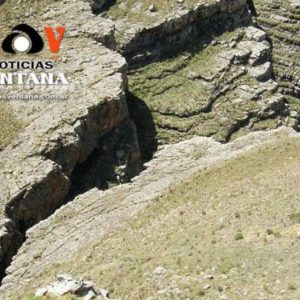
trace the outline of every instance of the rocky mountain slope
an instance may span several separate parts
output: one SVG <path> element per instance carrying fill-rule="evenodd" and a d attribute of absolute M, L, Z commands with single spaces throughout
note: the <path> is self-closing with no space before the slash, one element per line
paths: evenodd
<path fill-rule="evenodd" d="M 24 297 L 17 288 L 27 287 L 29 294 L 36 285 L 32 283 L 58 262 L 62 272 L 68 261 L 74 259 L 87 246 L 101 239 L 113 228 L 123 225 L 166 191 L 169 186 L 189 177 L 201 169 L 217 165 L 221 161 L 237 157 L 253 148 L 270 143 L 289 143 L 288 135 L 297 144 L 300 117 L 299 94 L 299 66 L 298 62 L 299 4 L 296 0 L 283 3 L 279 1 L 256 1 L 258 17 L 254 17 L 247 0 L 175 1 L 158 1 L 155 5 L 150 1 L 77 1 L 67 0 L 62 2 L 45 2 L 48 6 L 24 11 L 15 3 L 15 15 L 38 27 L 43 24 L 67 26 L 67 33 L 61 49 L 62 55 L 56 59 L 56 69 L 66 73 L 71 84 L 64 89 L 46 88 L 25 90 L 32 95 L 53 94 L 67 95 L 65 101 L 14 101 L 3 104 L 13 116 L 8 123 L 7 112 L 0 119 L 4 126 L 1 157 L 0 188 L 0 273 L 4 276 L 0 297 Z M 1 89 L 1 95 L 17 95 L 21 90 Z M 12 138 L 5 136 L 12 131 L 7 126 L 18 129 Z M 2 27 L 1 31 L 8 32 L 10 28 Z M 3 9 L 11 12 L 4 2 Z M 49 57 L 49 53 L 45 52 L 43 58 Z M 137 295 L 132 294 L 133 299 L 139 299 Z"/>
<path fill-rule="evenodd" d="M 299 98 L 300 93 L 299 60 L 299 54 L 300 40 L 299 36 L 300 30 L 300 2 L 296 0 L 291 1 L 257 1 L 257 6 L 260 14 L 257 20 L 258 23 L 267 33 L 272 42 L 272 53 L 274 73 L 279 84 L 281 92 L 287 95 Z"/>
<path fill-rule="evenodd" d="M 25 290 L 29 298 L 39 288 L 53 281 L 58 273 L 68 273 L 78 279 L 82 277 L 93 281 L 97 286 L 109 290 L 111 299 L 299 299 L 299 267 L 296 263 L 299 250 L 299 135 L 291 130 L 282 129 L 271 132 L 257 132 L 224 145 L 207 138 L 196 138 L 163 148 L 147 166 L 146 170 L 130 184 L 119 186 L 106 191 L 93 190 L 78 197 L 58 211 L 47 220 L 41 222 L 28 232 L 28 238 L 8 270 L 9 275 L 4 279 L 2 291 L 13 291 L 8 299 L 23 299 Z"/>

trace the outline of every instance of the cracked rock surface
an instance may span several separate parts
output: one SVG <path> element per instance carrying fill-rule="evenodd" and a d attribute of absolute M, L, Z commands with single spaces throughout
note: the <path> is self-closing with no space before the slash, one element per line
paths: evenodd
<path fill-rule="evenodd" d="M 253 20 L 246 0 L 176 1 L 165 0 L 152 7 L 150 1 L 117 1 L 112 5 L 106 1 L 84 1 L 67 0 L 53 3 L 40 12 L 27 15 L 35 26 L 63 24 L 68 29 L 61 48 L 61 56 L 55 58 L 54 72 L 64 72 L 70 84 L 65 87 L 24 88 L 25 92 L 34 95 L 44 94 L 66 96 L 65 101 L 12 101 L 9 105 L 20 126 L 17 137 L 0 149 L 0 273 L 7 273 L 0 291 L 0 298 L 8 297 L 17 284 L 20 288 L 55 263 L 68 260 L 88 244 L 131 218 L 161 195 L 169 186 L 186 178 L 198 170 L 236 156 L 253 148 L 285 136 L 298 136 L 294 129 L 299 130 L 300 113 L 299 96 L 299 4 L 297 0 L 284 2 L 279 0 L 257 1 L 258 18 Z M 142 170 L 140 157 L 151 158 L 158 145 L 159 150 L 145 166 L 146 170 L 127 183 L 104 190 L 95 187 L 107 167 L 117 179 L 115 183 L 126 182 Z M 1 94 L 17 95 L 21 89 L 1 89 Z M 40 59 L 50 59 L 47 50 Z M 0 25 L 6 34 L 10 29 Z M 18 250 L 10 265 L 10 260 Z"/>
<path fill-rule="evenodd" d="M 68 99 L 59 101 L 14 101 L 10 103 L 17 118 L 26 124 L 15 141 L 0 152 L 1 169 L 0 176 L 1 183 L 0 190 L 0 220 L 6 224 L 0 236 L 0 260 L 6 261 L 11 252 L 19 245 L 19 240 L 14 238 L 15 234 L 19 234 L 18 230 L 22 231 L 51 214 L 58 207 L 63 204 L 71 185 L 70 176 L 75 166 L 86 160 L 98 145 L 100 138 L 110 130 L 119 126 L 129 117 L 125 97 L 125 81 L 126 61 L 122 56 L 104 46 L 100 42 L 111 36 L 112 26 L 110 22 L 103 20 L 98 21 L 91 11 L 88 3 L 71 1 L 66 1 L 58 6 L 49 7 L 47 11 L 40 19 L 39 25 L 50 19 L 63 24 L 69 29 L 69 33 L 64 40 L 60 50 L 62 55 L 55 63 L 54 72 L 64 72 L 70 84 L 65 87 L 25 87 L 23 91 L 34 95 L 55 94 L 66 95 Z M 8 235 L 5 229 L 12 220 L 16 233 Z M 76 19 L 65 13 L 71 8 L 75 14 L 81 14 L 84 19 Z M 5 88 L 1 93 L 17 94 L 21 89 Z M 101 32 L 95 35 L 91 29 L 99 27 L 101 22 Z M 139 160 L 137 151 L 135 159 Z M 83 52 L 83 45 L 86 46 Z"/>

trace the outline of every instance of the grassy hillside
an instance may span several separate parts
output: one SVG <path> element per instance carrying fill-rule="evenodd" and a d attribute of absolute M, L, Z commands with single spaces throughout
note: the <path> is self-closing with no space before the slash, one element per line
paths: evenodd
<path fill-rule="evenodd" d="M 220 164 L 196 174 L 186 182 L 173 187 L 142 213 L 125 226 L 113 231 L 92 245 L 87 245 L 85 252 L 80 254 L 67 264 L 54 266 L 37 279 L 34 286 L 28 286 L 28 294 L 37 287 L 54 280 L 56 273 L 69 272 L 75 277 L 84 277 L 92 280 L 100 287 L 111 289 L 111 298 L 124 299 L 220 299 L 270 299 L 300 299 L 300 266 L 298 262 L 300 247 L 299 235 L 300 231 L 300 138 L 286 138 L 278 142 L 251 151 L 235 159 Z"/>

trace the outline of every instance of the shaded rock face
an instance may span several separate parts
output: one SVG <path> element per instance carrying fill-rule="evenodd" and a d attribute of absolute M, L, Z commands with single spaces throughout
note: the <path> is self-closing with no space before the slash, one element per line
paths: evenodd
<path fill-rule="evenodd" d="M 0 277 L 4 277 L 6 268 L 9 264 L 13 255 L 15 254 L 18 249 L 21 245 L 24 239 L 22 234 L 17 229 L 12 221 L 8 219 L 5 219 L 0 222 L 0 241 L 1 245 L 0 250 Z"/>
<path fill-rule="evenodd" d="M 114 5 L 116 2 L 116 0 L 86 0 L 90 2 L 93 13 L 98 14 L 107 9 L 112 5 Z"/>
<path fill-rule="evenodd" d="M 114 185 L 127 182 L 142 171 L 142 166 L 140 158 L 140 150 L 137 137 L 135 124 L 130 120 L 126 119 L 121 125 L 104 135 L 99 142 L 98 146 L 86 161 L 76 166 L 72 173 L 71 178 L 72 185 L 69 197 L 73 198 L 77 195 L 85 192 L 93 188 L 106 189 Z"/>
<path fill-rule="evenodd" d="M 118 48 L 125 57 L 131 66 L 142 64 L 146 61 L 147 65 L 151 61 L 163 56 L 167 53 L 174 52 L 174 49 L 184 46 L 188 42 L 198 38 L 199 34 L 204 34 L 213 26 L 227 30 L 233 27 L 249 22 L 250 18 L 247 5 L 246 0 L 234 0 L 232 1 L 217 1 L 207 4 L 200 4 L 196 5 L 191 9 L 186 9 L 180 10 L 173 14 L 165 17 L 151 25 L 144 26 L 133 24 L 131 28 L 126 30 L 129 25 L 126 21 L 117 23 L 117 31 L 122 37 L 118 39 L 117 35 Z"/>

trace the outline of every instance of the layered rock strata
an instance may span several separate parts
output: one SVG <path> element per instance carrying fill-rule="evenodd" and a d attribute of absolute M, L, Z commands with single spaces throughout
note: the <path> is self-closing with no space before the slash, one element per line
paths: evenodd
<path fill-rule="evenodd" d="M 297 67 L 297 38 L 287 35 L 280 40 L 278 32 L 297 30 L 297 6 L 293 0 L 284 8 L 296 7 L 290 11 L 280 10 L 288 20 L 284 30 L 277 24 L 274 33 L 263 15 L 267 16 L 268 4 L 259 3 L 258 7 L 263 13 L 258 19 L 270 35 L 285 43 L 272 44 L 265 32 L 252 23 L 247 0 L 201 2 L 188 0 L 182 4 L 166 1 L 167 9 L 159 6 L 152 12 L 138 0 L 130 10 L 118 3 L 110 6 L 101 1 L 92 2 L 94 13 L 108 9 L 99 16 L 92 13 L 90 2 L 68 0 L 48 7 L 41 15 L 32 15 L 40 21 L 35 24 L 64 25 L 69 29 L 62 46 L 61 57 L 56 58 L 56 70 L 66 73 L 70 83 L 65 89 L 46 88 L 41 90 L 29 89 L 29 93 L 67 96 L 66 101 L 22 102 L 11 103 L 15 114 L 25 125 L 17 140 L 0 152 L 1 166 L 0 260 L 3 274 L 12 257 L 23 241 L 25 232 L 27 239 L 15 257 L 1 288 L 2 295 L 13 287 L 33 278 L 53 263 L 68 259 L 88 243 L 101 236 L 111 228 L 131 218 L 164 191 L 170 184 L 183 179 L 194 171 L 223 159 L 231 158 L 255 145 L 274 140 L 280 135 L 297 135 L 290 129 L 252 134 L 224 146 L 216 141 L 227 142 L 252 131 L 276 128 L 285 124 L 299 130 Z M 165 147 L 157 153 L 154 160 L 146 165 L 147 169 L 130 184 L 125 184 L 103 192 L 98 189 L 111 187 L 115 183 L 126 182 L 141 171 L 140 146 L 145 159 L 149 159 L 158 144 L 175 143 L 195 136 L 205 136 Z M 288 78 L 283 74 L 290 74 L 289 68 L 279 58 L 279 51 L 291 49 L 295 70 Z M 67 204 L 51 215 L 59 207 L 76 196 L 75 200 Z M 4 93 L 17 94 L 18 90 L 8 90 Z M 130 64 L 127 80 L 127 66 L 124 56 Z M 273 3 L 270 11 L 279 10 Z M 49 59 L 49 53 L 45 53 L 45 59 Z"/>

